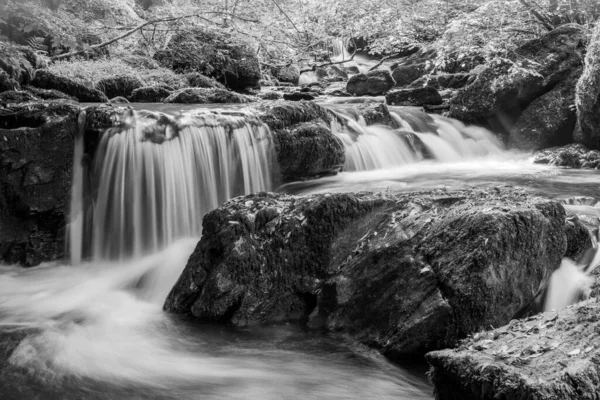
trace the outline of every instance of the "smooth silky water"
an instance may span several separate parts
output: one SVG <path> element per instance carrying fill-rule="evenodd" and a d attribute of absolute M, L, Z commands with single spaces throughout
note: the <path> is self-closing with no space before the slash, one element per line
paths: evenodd
<path fill-rule="evenodd" d="M 437 116 L 429 118 L 414 108 L 390 108 L 398 129 L 380 125 L 366 126 L 352 105 L 326 104 L 337 115 L 331 128 L 347 148 L 346 172 L 328 178 L 273 187 L 273 147 L 269 129 L 242 107 L 215 107 L 143 105 L 152 111 L 130 111 L 117 126 L 106 132 L 91 164 L 85 162 L 83 142 L 76 140 L 70 222 L 68 232 L 71 261 L 68 265 L 48 264 L 32 269 L 4 266 L 0 273 L 0 349 L 3 398 L 111 399 L 120 398 L 193 399 L 304 398 L 335 399 L 430 399 L 433 393 L 421 367 L 401 367 L 390 363 L 375 351 L 314 332 L 305 332 L 292 325 L 235 331 L 222 327 L 206 326 L 162 312 L 162 304 L 197 243 L 204 214 L 235 195 L 270 190 L 298 194 L 366 190 L 401 192 L 433 188 L 516 185 L 549 197 L 597 196 L 600 173 L 551 168 L 532 164 L 527 155 L 507 152 L 490 132 Z"/>

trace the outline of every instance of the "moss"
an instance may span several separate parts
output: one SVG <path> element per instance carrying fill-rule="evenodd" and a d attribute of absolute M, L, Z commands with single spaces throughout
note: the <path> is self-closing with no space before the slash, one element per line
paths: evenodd
<path fill-rule="evenodd" d="M 54 89 L 76 98 L 82 102 L 107 102 L 108 100 L 107 96 L 103 93 L 96 89 L 88 87 L 81 83 L 66 77 L 58 75 L 48 70 L 37 70 L 31 85 L 44 89 Z"/>
<path fill-rule="evenodd" d="M 96 85 L 96 88 L 104 93 L 110 99 L 117 97 L 129 97 L 134 90 L 144 86 L 144 83 L 137 77 L 133 75 L 117 75 L 100 79 Z"/>
<path fill-rule="evenodd" d="M 169 97 L 173 90 L 169 86 L 159 85 L 157 86 L 142 87 L 134 90 L 129 98 L 130 101 L 135 102 L 146 102 L 151 103 L 158 102 L 162 102 Z"/>
<path fill-rule="evenodd" d="M 248 103 L 254 101 L 251 97 L 235 93 L 224 89 L 214 88 L 186 88 L 173 93 L 163 101 L 166 103 L 192 103 L 201 104 L 224 103 L 238 104 L 241 103 Z"/>
<path fill-rule="evenodd" d="M 597 23 L 593 31 L 589 46 L 588 45 L 583 74 L 577 83 L 575 104 L 577 109 L 578 125 L 575 135 L 575 140 L 593 149 L 600 149 L 600 105 L 598 101 L 600 94 L 600 23 Z"/>

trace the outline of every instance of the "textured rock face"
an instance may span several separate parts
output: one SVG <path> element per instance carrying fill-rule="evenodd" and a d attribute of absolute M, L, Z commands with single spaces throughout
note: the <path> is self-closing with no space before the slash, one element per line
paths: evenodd
<path fill-rule="evenodd" d="M 4 45 L 0 50 L 0 92 L 7 90 L 12 90 L 19 89 L 23 85 L 28 84 L 32 78 L 34 66 L 30 61 L 35 62 L 35 53 L 30 49 L 24 46 Z"/>
<path fill-rule="evenodd" d="M 225 89 L 213 88 L 186 88 L 177 91 L 168 96 L 164 101 L 166 103 L 211 104 L 216 103 L 248 103 L 254 100 L 251 97 L 232 92 Z"/>
<path fill-rule="evenodd" d="M 554 146 L 560 146 L 573 142 L 573 132 L 576 121 L 576 113 L 573 107 L 575 100 L 575 86 L 581 73 L 581 68 L 572 73 L 569 78 L 561 82 L 549 92 L 536 99 L 526 108 L 510 131 L 509 145 L 522 150 L 538 150 Z"/>
<path fill-rule="evenodd" d="M 37 70 L 34 78 L 32 82 L 33 86 L 44 89 L 52 89 L 57 90 L 75 98 L 82 102 L 107 102 L 108 100 L 107 96 L 99 90 L 92 88 L 90 88 L 72 79 L 58 75 L 48 70 Z"/>
<path fill-rule="evenodd" d="M 19 263 L 26 266 L 36 265 L 41 262 L 59 259 L 64 256 L 65 218 L 70 187 L 73 156 L 73 139 L 77 133 L 77 120 L 80 108 L 70 102 L 49 101 L 42 103 L 27 103 L 23 105 L 15 105 L 6 109 L 10 112 L 0 117 L 0 260 L 7 263 Z"/>
<path fill-rule="evenodd" d="M 364 343 L 380 348 L 386 355 L 399 357 L 445 346 L 485 326 L 506 324 L 514 312 L 532 297 L 544 275 L 558 266 L 566 249 L 565 212 L 559 203 L 530 197 L 522 191 L 504 190 L 454 192 L 437 191 L 393 196 L 369 193 L 318 195 L 303 197 L 261 194 L 233 199 L 204 217 L 202 238 L 164 306 L 168 311 L 192 315 L 201 321 L 229 323 L 239 326 L 300 320 L 315 328 L 322 327 L 351 334 Z"/>
<path fill-rule="evenodd" d="M 388 71 L 380 70 L 376 70 L 363 74 L 353 75 L 347 82 L 346 91 L 351 94 L 356 96 L 373 95 L 379 95 L 383 94 L 392 88 L 395 84 L 395 82 L 391 75 Z"/>
<path fill-rule="evenodd" d="M 105 78 L 101 80 L 96 84 L 96 88 L 105 94 L 110 99 L 117 97 L 123 97 L 128 98 L 134 90 L 144 86 L 143 82 L 138 78 L 133 76 L 120 75 Z"/>
<path fill-rule="evenodd" d="M 345 153 L 343 143 L 330 131 L 331 116 L 326 109 L 312 102 L 302 101 L 284 101 L 280 102 L 260 104 L 257 110 L 260 119 L 271 129 L 276 149 L 280 175 L 283 182 L 311 179 L 327 175 L 333 175 L 339 172 L 345 161 Z"/>
<path fill-rule="evenodd" d="M 261 74 L 258 58 L 251 47 L 241 43 L 233 44 L 231 38 L 225 33 L 198 29 L 197 30 L 180 33 L 174 36 L 169 43 L 166 49 L 156 52 L 155 57 L 162 65 L 180 73 L 191 72 L 196 72 L 213 77 L 228 87 L 234 89 L 241 89 L 259 86 Z"/>
<path fill-rule="evenodd" d="M 596 150 L 590 150 L 582 144 L 572 144 L 560 147 L 555 147 L 536 152 L 534 155 L 534 163 L 545 164 L 556 166 L 574 168 L 593 168 L 600 169 L 600 151 Z"/>
<path fill-rule="evenodd" d="M 409 85 L 425 75 L 427 73 L 426 64 L 424 63 L 417 63 L 419 64 L 406 65 L 402 65 L 395 68 L 392 72 L 392 76 L 398 87 L 403 87 Z"/>
<path fill-rule="evenodd" d="M 459 119 L 467 121 L 483 121 L 503 113 L 509 113 L 511 109 L 525 107 L 533 100 L 551 89 L 559 82 L 563 80 L 576 68 L 582 64 L 586 38 L 585 30 L 581 26 L 568 23 L 548 33 L 539 39 L 532 40 L 520 47 L 510 59 L 496 59 L 491 61 L 472 84 L 458 92 L 451 102 L 450 116 Z"/>
<path fill-rule="evenodd" d="M 435 105 L 442 104 L 443 100 L 439 92 L 432 87 L 422 87 L 422 88 L 394 90 L 386 94 L 386 101 L 389 105 L 412 106 Z"/>
<path fill-rule="evenodd" d="M 537 400 L 592 399 L 598 398 L 598 383 L 600 379 L 600 350 L 597 345 L 600 332 L 600 303 L 595 299 L 559 311 L 552 311 L 523 320 L 513 321 L 508 325 L 492 331 L 478 334 L 463 342 L 456 350 L 446 350 L 430 353 L 426 357 L 431 366 L 430 378 L 435 387 L 436 400 L 533 399 Z"/>

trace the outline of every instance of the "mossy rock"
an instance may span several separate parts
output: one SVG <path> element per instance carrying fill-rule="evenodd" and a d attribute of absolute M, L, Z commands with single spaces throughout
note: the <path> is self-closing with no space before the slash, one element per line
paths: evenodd
<path fill-rule="evenodd" d="M 409 85 L 420 78 L 424 76 L 427 72 L 427 67 L 425 63 L 419 63 L 417 64 L 407 65 L 403 65 L 399 66 L 392 71 L 392 76 L 396 83 L 396 86 L 403 87 Z"/>
<path fill-rule="evenodd" d="M 254 101 L 254 99 L 248 96 L 242 95 L 225 89 L 213 88 L 184 88 L 173 93 L 163 101 L 166 103 L 176 103 L 199 104 L 228 103 L 232 104 L 247 103 Z"/>
<path fill-rule="evenodd" d="M 386 101 L 389 105 L 412 106 L 435 105 L 443 104 L 443 99 L 438 91 L 432 87 L 422 87 L 424 88 L 406 89 L 401 89 L 392 91 L 386 94 Z"/>
<path fill-rule="evenodd" d="M 138 77 L 126 75 L 118 75 L 104 78 L 97 82 L 96 88 L 105 94 L 110 99 L 117 97 L 122 97 L 126 98 L 130 96 L 134 90 L 144 86 L 144 84 Z"/>
<path fill-rule="evenodd" d="M 48 70 L 43 69 L 37 71 L 31 84 L 36 87 L 44 89 L 52 89 L 57 90 L 75 98 L 82 102 L 107 102 L 108 98 L 106 95 L 97 89 L 88 87 L 74 79 L 59 75 Z"/>
<path fill-rule="evenodd" d="M 363 74 L 353 75 L 348 81 L 346 87 L 346 91 L 353 95 L 358 96 L 373 95 L 371 96 L 381 95 L 385 93 L 392 88 L 393 88 L 396 83 L 389 71 L 381 70 L 376 70 Z"/>
<path fill-rule="evenodd" d="M 163 85 L 158 85 L 156 86 L 150 86 L 138 88 L 133 91 L 129 98 L 130 102 L 153 103 L 158 103 L 162 102 L 172 94 L 173 89 L 167 86 Z"/>
<path fill-rule="evenodd" d="M 290 83 L 295 85 L 298 84 L 299 79 L 300 75 L 300 70 L 297 64 L 290 64 L 290 65 L 273 67 L 272 66 L 270 70 L 272 75 L 277 81 Z"/>

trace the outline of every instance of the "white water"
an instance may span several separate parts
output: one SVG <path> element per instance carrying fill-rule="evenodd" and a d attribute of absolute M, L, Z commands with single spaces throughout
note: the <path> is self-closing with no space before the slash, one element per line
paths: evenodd
<path fill-rule="evenodd" d="M 93 174 L 97 191 L 88 221 L 92 221 L 92 249 L 92 258 L 99 260 L 139 257 L 162 249 L 180 237 L 200 236 L 203 215 L 234 196 L 271 189 L 272 144 L 269 129 L 253 116 L 241 112 L 227 113 L 212 110 L 184 114 L 172 119 L 160 114 L 133 114 L 118 128 L 113 128 L 103 137 L 96 155 Z M 81 251 L 73 247 L 72 258 L 80 258 Z"/>

